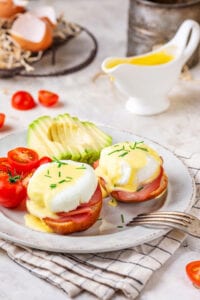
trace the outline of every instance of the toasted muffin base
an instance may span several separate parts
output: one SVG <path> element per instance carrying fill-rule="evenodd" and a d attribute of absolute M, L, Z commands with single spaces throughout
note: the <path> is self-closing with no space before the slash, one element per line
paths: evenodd
<path fill-rule="evenodd" d="M 68 221 L 66 221 L 60 222 L 59 219 L 45 218 L 43 220 L 52 230 L 53 232 L 64 235 L 67 234 L 71 234 L 71 233 L 83 231 L 87 229 L 93 225 L 97 220 L 100 214 L 102 206 L 102 200 L 101 200 L 91 207 L 91 211 L 89 215 L 89 216 L 80 222 Z"/>

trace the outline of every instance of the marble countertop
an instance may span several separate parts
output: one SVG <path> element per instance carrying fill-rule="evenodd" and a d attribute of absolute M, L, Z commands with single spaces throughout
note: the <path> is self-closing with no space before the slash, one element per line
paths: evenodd
<path fill-rule="evenodd" d="M 53 116 L 65 111 L 82 119 L 87 119 L 97 123 L 111 125 L 120 129 L 125 129 L 154 140 L 181 155 L 183 150 L 189 154 L 194 154 L 200 156 L 200 145 L 199 141 L 200 127 L 199 117 L 200 105 L 200 64 L 190 72 L 195 80 L 190 81 L 180 80 L 170 93 L 171 106 L 166 112 L 152 117 L 136 116 L 126 111 L 125 107 L 126 97 L 118 92 L 106 76 L 101 76 L 94 82 L 93 78 L 100 70 L 100 66 L 103 59 L 111 55 L 124 56 L 126 51 L 128 0 L 114 0 L 78 0 L 74 1 L 66 0 L 44 0 L 33 3 L 38 5 L 42 3 L 55 4 L 58 13 L 63 11 L 67 19 L 85 26 L 96 34 L 99 44 L 98 56 L 90 66 L 74 74 L 57 78 L 36 78 L 32 79 L 19 77 L 0 81 L 0 111 L 7 113 L 6 126 L 0 132 L 0 138 L 6 135 L 26 128 L 30 121 L 41 115 L 48 114 Z M 200 260 L 200 252 L 191 251 L 189 247 L 182 246 L 163 268 L 156 272 L 148 283 L 140 296 L 140 300 L 152 300 L 156 298 L 164 300 L 172 299 L 193 300 L 199 299 L 200 291 L 194 288 L 185 275 L 185 266 L 190 260 Z M 37 278 L 10 260 L 4 253 L 0 251 L 0 299 L 7 300 L 13 299 L 17 300 L 36 299 L 40 297 L 44 300 L 67 299 L 66 294 L 42 280 Z M 37 92 L 40 88 L 49 89 L 60 94 L 61 102 L 57 107 L 50 109 L 39 106 L 32 110 L 24 112 L 11 109 L 10 99 L 13 92 L 24 89 L 30 91 L 36 98 Z M 85 299 L 94 299 L 87 295 Z M 84 299 L 82 295 L 77 299 Z"/>

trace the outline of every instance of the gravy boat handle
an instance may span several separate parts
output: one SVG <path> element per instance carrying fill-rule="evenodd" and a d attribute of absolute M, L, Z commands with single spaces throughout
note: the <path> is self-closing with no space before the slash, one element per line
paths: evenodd
<path fill-rule="evenodd" d="M 182 61 L 183 65 L 184 65 L 196 49 L 198 47 L 200 39 L 200 27 L 198 23 L 196 21 L 188 19 L 189 20 L 184 21 L 178 30 L 176 34 L 170 43 L 177 45 L 179 49 L 180 47 L 180 57 Z"/>

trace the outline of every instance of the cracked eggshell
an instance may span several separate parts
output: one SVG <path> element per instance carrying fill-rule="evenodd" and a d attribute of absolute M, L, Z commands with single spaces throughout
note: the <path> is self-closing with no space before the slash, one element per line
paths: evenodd
<path fill-rule="evenodd" d="M 42 51 L 48 48 L 52 45 L 53 41 L 53 30 L 49 23 L 42 20 L 31 14 L 31 13 L 27 12 L 19 16 L 15 21 L 11 29 L 11 34 L 14 40 L 20 45 L 22 49 L 27 50 L 34 52 L 37 52 Z"/>
<path fill-rule="evenodd" d="M 35 16 L 41 19 L 48 21 L 52 27 L 55 27 L 57 23 L 56 14 L 54 8 L 51 6 L 40 6 L 42 7 L 37 7 L 31 10 L 31 13 Z"/>
<path fill-rule="evenodd" d="M 6 19 L 10 18 L 19 13 L 23 13 L 25 11 L 24 6 L 24 5 L 20 4 L 22 5 L 15 4 L 20 2 L 19 0 L 16 2 L 15 2 L 12 0 L 3 0 L 5 1 L 0 0 L 0 18 L 4 18 Z"/>
<path fill-rule="evenodd" d="M 14 5 L 23 7 L 27 6 L 27 5 L 29 1 L 30 0 L 13 0 Z"/>

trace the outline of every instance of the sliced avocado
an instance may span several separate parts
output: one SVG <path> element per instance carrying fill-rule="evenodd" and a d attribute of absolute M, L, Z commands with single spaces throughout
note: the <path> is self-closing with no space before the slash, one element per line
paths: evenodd
<path fill-rule="evenodd" d="M 61 114 L 54 118 L 52 118 L 49 116 L 44 116 L 37 119 L 32 122 L 29 126 L 28 130 L 28 134 L 27 145 L 31 148 L 38 152 L 39 156 L 46 156 L 55 157 L 58 159 L 70 159 L 74 160 L 88 163 L 92 163 L 99 158 L 100 152 L 103 148 L 108 146 L 112 144 L 112 138 L 101 130 L 94 124 L 90 122 L 86 122 L 80 121 L 77 117 L 73 117 L 66 113 L 67 114 Z"/>
<path fill-rule="evenodd" d="M 65 140 L 71 148 L 72 153 L 76 156 L 71 159 L 77 160 L 81 162 L 87 162 L 90 156 L 91 156 L 90 151 L 88 148 L 87 150 L 88 144 L 85 143 L 85 129 L 82 125 L 82 121 L 81 123 L 78 118 L 71 117 L 68 113 L 57 117 L 62 118 L 62 119 L 65 125 L 64 127 L 65 135 Z M 73 141 L 73 143 L 68 143 L 69 140 Z M 78 156 L 77 158 L 77 154 L 78 152 Z M 90 142 L 91 144 L 91 139 Z"/>
<path fill-rule="evenodd" d="M 78 148 L 68 142 L 71 138 L 71 135 L 73 135 L 73 131 L 71 129 L 71 125 L 70 116 L 66 114 L 62 114 L 64 115 L 60 115 L 55 118 L 57 124 L 60 142 L 62 143 L 68 153 L 67 158 L 70 159 L 77 161 L 79 161 L 79 160 L 81 156 Z"/>
<path fill-rule="evenodd" d="M 50 129 L 53 123 L 53 119 L 51 117 L 47 116 L 43 116 L 35 120 L 29 125 L 28 131 L 28 135 L 27 146 L 31 148 L 38 152 L 38 153 L 41 157 L 43 156 L 47 156 L 51 157 L 56 156 L 54 157 L 60 158 L 60 156 L 62 152 L 60 148 L 60 143 L 56 141 L 51 141 L 54 139 L 53 138 L 50 131 L 49 133 L 49 127 Z"/>

